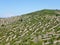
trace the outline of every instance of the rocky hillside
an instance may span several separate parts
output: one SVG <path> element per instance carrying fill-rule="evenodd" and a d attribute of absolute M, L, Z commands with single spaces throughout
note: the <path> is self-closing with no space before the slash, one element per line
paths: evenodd
<path fill-rule="evenodd" d="M 43 10 L 37 11 L 27 14 L 26 14 L 19 16 L 7 18 L 0 18 L 0 45 L 60 45 L 60 10 L 53 10 L 45 9 Z"/>

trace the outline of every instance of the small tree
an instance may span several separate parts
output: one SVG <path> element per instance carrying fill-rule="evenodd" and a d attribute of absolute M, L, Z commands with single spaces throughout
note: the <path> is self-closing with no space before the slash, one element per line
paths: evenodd
<path fill-rule="evenodd" d="M 2 25 L 2 27 L 6 25 L 2 24 L 1 27 Z"/>
<path fill-rule="evenodd" d="M 22 18 L 18 20 L 22 22 L 24 20 Z"/>

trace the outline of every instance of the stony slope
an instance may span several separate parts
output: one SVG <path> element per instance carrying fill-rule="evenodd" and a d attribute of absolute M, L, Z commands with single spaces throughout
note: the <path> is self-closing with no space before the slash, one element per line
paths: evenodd
<path fill-rule="evenodd" d="M 20 16 L 8 18 L 4 18 L 0 19 L 0 45 L 60 45 L 60 10 L 51 10 L 45 9 L 43 10 L 34 12 Z"/>

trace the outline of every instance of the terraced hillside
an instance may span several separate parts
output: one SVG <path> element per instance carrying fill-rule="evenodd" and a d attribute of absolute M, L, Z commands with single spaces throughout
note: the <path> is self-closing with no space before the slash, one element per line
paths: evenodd
<path fill-rule="evenodd" d="M 0 45 L 60 45 L 60 10 L 53 10 L 43 9 L 45 10 L 38 11 L 23 15 L 15 17 L 7 18 L 1 18 L 0 21 Z"/>

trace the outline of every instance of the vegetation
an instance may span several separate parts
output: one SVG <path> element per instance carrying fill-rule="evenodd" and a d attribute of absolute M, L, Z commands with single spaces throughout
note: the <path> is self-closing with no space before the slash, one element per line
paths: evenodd
<path fill-rule="evenodd" d="M 27 14 L 26 14 L 19 16 L 7 18 L 1 18 L 0 21 L 0 45 L 60 45 L 60 10 L 53 10 L 45 9 L 43 10 L 34 12 Z"/>

